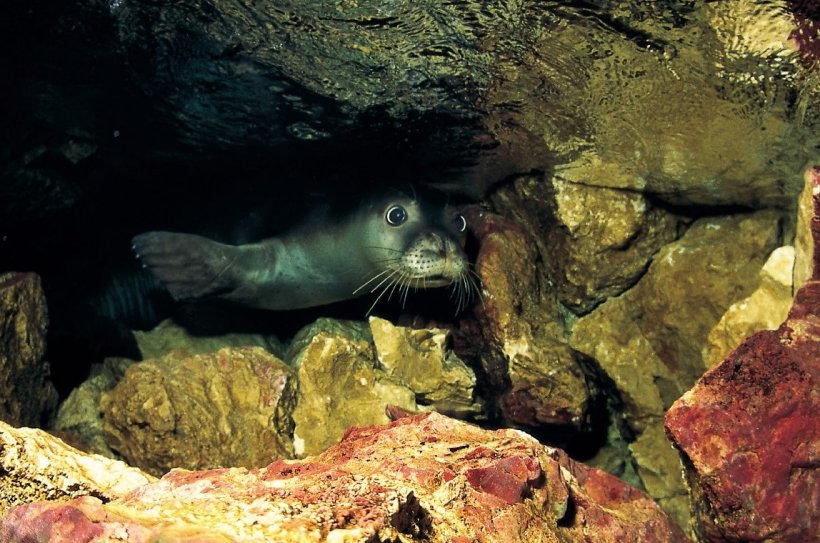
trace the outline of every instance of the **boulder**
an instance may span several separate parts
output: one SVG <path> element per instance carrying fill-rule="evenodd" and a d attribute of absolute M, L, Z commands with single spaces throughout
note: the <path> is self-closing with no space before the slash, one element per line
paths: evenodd
<path fill-rule="evenodd" d="M 538 254 L 533 242 L 517 222 L 477 207 L 468 210 L 468 220 L 481 245 L 474 269 L 482 281 L 483 296 L 474 308 L 479 324 L 480 341 L 487 345 L 480 354 L 481 363 L 496 394 L 501 413 L 506 423 L 534 427 L 546 424 L 565 426 L 576 430 L 584 426 L 589 400 L 589 392 L 584 374 L 572 350 L 567 344 L 562 316 L 549 282 L 537 267 Z"/>
<path fill-rule="evenodd" d="M 710 542 L 738 541 L 767 542 L 815 541 L 820 530 L 820 384 L 820 266 L 815 259 L 812 275 L 798 291 L 788 317 L 778 329 L 757 332 L 737 347 L 719 364 L 704 375 L 697 384 L 673 405 L 666 415 L 666 430 L 684 460 L 701 538 Z M 807 175 L 814 198 L 814 215 L 807 225 L 813 237 L 816 255 L 820 239 L 820 175 Z"/>
<path fill-rule="evenodd" d="M 499 213 L 518 221 L 538 250 L 538 273 L 549 278 L 559 301 L 577 314 L 585 314 L 608 298 L 622 293 L 635 284 L 646 270 L 653 255 L 664 245 L 676 239 L 683 228 L 681 218 L 652 204 L 647 196 L 638 192 L 589 185 L 588 181 L 571 182 L 556 175 L 551 181 L 533 176 L 525 176 L 501 187 L 491 196 L 494 207 Z"/>
<path fill-rule="evenodd" d="M 389 378 L 404 384 L 414 392 L 416 403 L 420 406 L 453 415 L 464 417 L 481 413 L 482 409 L 475 399 L 476 375 L 452 350 L 450 334 L 447 330 L 435 328 L 423 329 L 395 326 L 386 320 L 371 316 L 369 322 L 379 366 Z"/>
<path fill-rule="evenodd" d="M 178 350 L 159 359 L 146 361 L 130 366 L 116 386 L 102 396 L 100 403 L 106 440 L 110 447 L 129 462 L 151 473 L 160 475 L 175 467 L 200 468 L 230 466 L 258 467 L 278 458 L 293 458 L 292 438 L 293 426 L 291 416 L 296 398 L 295 373 L 285 364 L 258 346 L 232 349 L 227 348 L 211 353 L 191 355 Z"/>
<path fill-rule="evenodd" d="M 104 359 L 102 364 L 92 366 L 91 375 L 82 383 L 71 391 L 68 396 L 60 405 L 56 415 L 49 425 L 49 431 L 76 447 L 86 452 L 93 453 L 112 458 L 118 458 L 117 454 L 111 450 L 104 431 L 103 414 L 100 409 L 100 401 L 104 393 L 114 388 L 124 375 L 128 367 L 136 362 L 126 358 L 112 358 Z"/>
<path fill-rule="evenodd" d="M 788 314 L 792 301 L 792 273 L 795 262 L 795 252 L 793 246 L 783 246 L 773 251 L 760 271 L 760 283 L 758 288 L 749 296 L 731 305 L 721 319 L 709 333 L 704 357 L 707 365 L 711 367 L 722 361 L 725 356 L 751 334 L 760 330 L 778 328 Z"/>
<path fill-rule="evenodd" d="M 148 484 L 106 503 L 91 495 L 63 503 L 40 502 L 13 508 L 0 522 L 0 539 L 12 543 L 48 538 L 55 543 L 81 540 L 96 543 L 114 540 L 133 543 L 162 540 L 171 543 L 190 541 L 238 542 L 267 541 L 309 543 L 314 542 L 422 541 L 448 543 L 538 543 L 602 541 L 683 542 L 687 540 L 670 519 L 645 495 L 612 476 L 573 461 L 560 451 L 543 446 L 527 435 L 513 430 L 488 431 L 433 413 L 403 417 L 386 426 L 351 427 L 342 441 L 318 456 L 299 461 L 280 460 L 260 469 L 237 468 L 194 472 L 176 469 L 155 483 Z"/>

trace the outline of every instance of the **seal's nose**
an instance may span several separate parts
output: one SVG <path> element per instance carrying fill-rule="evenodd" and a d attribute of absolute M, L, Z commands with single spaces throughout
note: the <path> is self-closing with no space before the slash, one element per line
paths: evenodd
<path fill-rule="evenodd" d="M 425 235 L 425 240 L 428 244 L 426 251 L 431 254 L 443 259 L 447 256 L 447 244 L 444 238 L 439 234 L 435 232 L 430 232 Z"/>

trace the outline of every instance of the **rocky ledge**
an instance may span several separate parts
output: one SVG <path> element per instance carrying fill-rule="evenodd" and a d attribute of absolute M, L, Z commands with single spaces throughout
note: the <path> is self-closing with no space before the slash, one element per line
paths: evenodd
<path fill-rule="evenodd" d="M 0 525 L 0 540 L 10 543 L 27 541 L 74 542 L 186 542 L 197 541 L 234 542 L 267 541 L 290 542 L 426 541 L 433 542 L 564 542 L 601 541 L 684 542 L 687 538 L 650 498 L 615 477 L 571 460 L 562 451 L 544 446 L 524 433 L 512 430 L 489 431 L 433 413 L 412 416 L 396 410 L 391 425 L 352 427 L 341 442 L 319 455 L 300 461 L 279 460 L 261 469 L 232 468 L 201 471 L 173 470 L 158 481 L 146 484 L 109 501 L 90 494 L 65 502 L 38 502 L 11 508 Z"/>

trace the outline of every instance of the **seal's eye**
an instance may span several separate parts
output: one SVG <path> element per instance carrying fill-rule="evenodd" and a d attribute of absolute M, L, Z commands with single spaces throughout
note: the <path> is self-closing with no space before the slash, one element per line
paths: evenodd
<path fill-rule="evenodd" d="M 465 232 L 467 225 L 466 220 L 463 215 L 457 215 L 454 219 L 454 226 L 458 232 Z"/>
<path fill-rule="evenodd" d="M 402 224 L 407 220 L 408 216 L 406 210 L 402 206 L 398 205 L 393 205 L 387 209 L 385 214 L 385 218 L 388 223 L 393 226 L 398 226 Z"/>

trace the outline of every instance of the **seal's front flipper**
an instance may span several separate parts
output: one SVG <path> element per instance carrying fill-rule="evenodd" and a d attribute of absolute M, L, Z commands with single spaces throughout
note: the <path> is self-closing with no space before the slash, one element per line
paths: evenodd
<path fill-rule="evenodd" d="M 133 249 L 146 267 L 161 281 L 176 300 L 213 296 L 229 293 L 237 287 L 234 264 L 239 254 L 238 247 L 222 244 L 197 235 L 166 232 L 147 232 L 133 238 Z"/>

